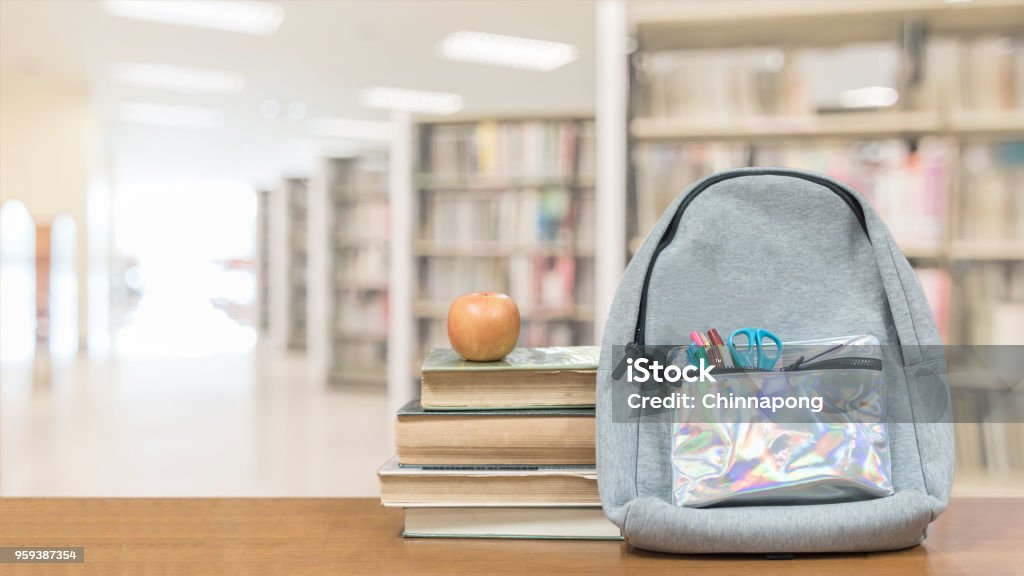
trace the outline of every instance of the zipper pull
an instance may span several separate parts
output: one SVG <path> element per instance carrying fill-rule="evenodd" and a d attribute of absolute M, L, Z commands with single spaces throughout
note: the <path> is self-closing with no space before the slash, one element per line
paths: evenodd
<path fill-rule="evenodd" d="M 782 368 L 780 371 L 785 372 L 797 370 L 805 361 L 805 358 L 802 354 L 796 361 L 789 365 Z"/>
<path fill-rule="evenodd" d="M 612 372 L 612 379 L 619 380 L 624 375 L 630 358 L 638 359 L 642 357 L 647 357 L 640 346 L 634 342 L 629 342 L 625 348 L 625 353 L 622 359 Z"/>
<path fill-rule="evenodd" d="M 848 343 L 839 343 L 807 359 L 802 355 L 792 364 L 782 369 L 781 371 L 790 371 L 797 370 L 803 363 L 815 360 L 840 349 Z"/>

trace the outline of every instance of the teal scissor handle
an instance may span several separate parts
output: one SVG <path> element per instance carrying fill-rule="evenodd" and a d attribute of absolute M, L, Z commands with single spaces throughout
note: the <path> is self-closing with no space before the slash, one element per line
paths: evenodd
<path fill-rule="evenodd" d="M 737 367 L 756 368 L 763 370 L 771 370 L 782 355 L 783 349 L 782 342 L 778 337 L 768 330 L 751 328 L 743 328 L 734 332 L 728 337 L 727 346 L 734 363 Z M 766 356 L 764 352 L 763 339 L 771 340 L 775 345 L 776 352 L 774 356 Z M 745 336 L 747 342 L 746 349 L 737 349 L 733 340 L 740 335 Z"/>

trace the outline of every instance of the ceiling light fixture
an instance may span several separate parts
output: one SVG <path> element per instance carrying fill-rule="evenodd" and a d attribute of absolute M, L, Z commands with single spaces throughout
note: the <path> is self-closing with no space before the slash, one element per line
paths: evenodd
<path fill-rule="evenodd" d="M 462 96 L 452 93 L 426 91 L 387 87 L 371 87 L 363 90 L 361 94 L 361 101 L 366 107 L 399 111 L 430 114 L 450 115 L 462 109 L 464 102 Z"/>
<path fill-rule="evenodd" d="M 390 139 L 392 134 L 392 126 L 390 122 L 382 121 L 374 121 L 340 118 L 318 118 L 312 121 L 312 131 L 322 137 L 346 139 L 351 140 L 380 141 L 386 141 Z"/>
<path fill-rule="evenodd" d="M 576 46 L 565 43 L 472 31 L 460 31 L 448 35 L 438 45 L 437 51 L 441 57 L 452 60 L 547 72 L 566 65 L 577 59 L 578 53 Z"/>
<path fill-rule="evenodd" d="M 182 67 L 151 63 L 118 63 L 112 68 L 111 77 L 115 82 L 132 86 L 163 89 L 188 94 L 225 94 L 241 92 L 244 87 L 244 80 L 241 75 L 225 71 Z"/>
<path fill-rule="evenodd" d="M 224 115 L 222 111 L 217 109 L 147 103 L 126 103 L 121 108 L 121 120 L 128 123 L 150 125 L 198 129 L 221 127 L 224 123 Z"/>
<path fill-rule="evenodd" d="M 103 5 L 108 13 L 120 17 L 161 23 L 212 29 L 256 35 L 272 35 L 277 31 L 285 16 L 285 9 L 281 5 L 269 2 L 250 0 L 235 1 L 215 0 L 104 0 Z"/>

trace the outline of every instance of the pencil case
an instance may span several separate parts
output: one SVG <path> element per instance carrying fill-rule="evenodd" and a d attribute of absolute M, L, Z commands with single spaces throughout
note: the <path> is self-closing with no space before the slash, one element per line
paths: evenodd
<path fill-rule="evenodd" d="M 881 350 L 876 337 L 862 336 L 815 341 L 783 343 L 784 354 L 773 371 L 745 368 L 714 369 L 715 382 L 684 384 L 692 401 L 675 407 L 670 439 L 673 502 L 676 506 L 695 507 L 750 505 L 780 505 L 846 502 L 887 496 L 893 493 L 889 444 L 885 420 L 885 388 Z M 830 348 L 835 349 L 805 364 L 801 361 Z M 836 349 L 836 341 L 849 343 Z"/>

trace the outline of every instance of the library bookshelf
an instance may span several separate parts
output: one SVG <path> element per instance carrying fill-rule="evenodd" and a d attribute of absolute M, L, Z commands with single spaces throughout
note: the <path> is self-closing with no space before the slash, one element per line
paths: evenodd
<path fill-rule="evenodd" d="M 259 318 L 261 330 L 268 334 L 275 343 L 293 351 L 304 351 L 307 343 L 307 300 L 308 228 L 307 224 L 308 182 L 306 178 L 284 177 L 274 187 L 258 193 L 257 248 L 257 271 Z"/>
<path fill-rule="evenodd" d="M 282 182 L 287 200 L 287 214 L 288 222 L 287 235 L 288 257 L 287 262 L 288 314 L 286 344 L 288 349 L 299 351 L 305 350 L 307 343 L 307 282 L 306 278 L 308 258 L 307 220 L 308 214 L 308 180 L 304 178 L 287 178 Z"/>
<path fill-rule="evenodd" d="M 783 40 L 790 43 L 821 46 L 893 39 L 903 23 L 910 19 L 921 21 L 935 33 L 1011 33 L 1019 31 L 1021 5 L 1015 0 L 976 0 L 965 2 L 947 2 L 940 0 L 788 0 L 765 2 L 746 0 L 719 0 L 692 2 L 635 2 L 630 7 L 630 25 L 648 50 L 690 49 L 776 44 Z"/>
<path fill-rule="evenodd" d="M 310 255 L 309 284 L 310 289 L 309 362 L 316 378 L 331 385 L 385 387 L 387 379 L 389 292 L 389 231 L 390 205 L 388 191 L 388 159 L 385 153 L 367 152 L 356 156 L 321 158 L 312 178 L 310 201 L 318 210 L 310 212 L 309 242 L 318 249 Z"/>
<path fill-rule="evenodd" d="M 271 258 L 270 254 L 271 246 L 271 211 L 270 190 L 257 190 L 257 247 L 256 262 L 257 310 L 258 328 L 261 333 L 269 333 L 271 322 L 270 288 L 271 282 Z"/>
<path fill-rule="evenodd" d="M 940 307 L 947 343 L 990 343 L 1004 335 L 979 335 L 971 328 L 970 312 L 955 304 L 964 302 L 964 275 L 977 265 L 1019 267 L 1024 261 L 1024 167 L 1018 142 L 1024 140 L 1023 44 L 1012 39 L 1024 33 L 1024 8 L 1017 2 L 999 0 L 958 3 L 925 0 L 868 2 L 751 2 L 639 3 L 630 6 L 630 23 L 638 48 L 630 58 L 629 158 L 634 176 L 628 200 L 631 253 L 676 192 L 708 173 L 737 166 L 779 164 L 831 172 L 846 181 L 864 160 L 854 148 L 860 146 L 875 154 L 873 170 L 891 169 L 893 174 L 860 182 L 892 227 L 908 256 L 922 268 L 936 269 L 949 276 L 940 290 L 950 305 Z M 815 85 L 813 59 L 849 62 L 843 51 L 863 50 L 873 59 L 894 61 L 892 82 L 906 95 L 897 105 L 865 111 L 825 109 L 803 94 Z M 985 230 L 990 213 L 976 214 L 961 207 L 982 202 L 972 194 L 981 187 L 1013 213 L 1000 226 L 1002 237 Z M 905 214 L 921 204 L 890 199 L 898 194 L 921 196 L 921 203 L 942 203 L 921 227 Z M 876 164 L 916 162 L 926 155 L 943 174 L 926 183 L 918 170 Z M 727 104 L 695 102 L 685 83 L 696 83 Z M 995 53 L 1017 69 L 1017 79 L 1005 80 L 999 64 L 985 65 Z M 815 156 L 827 148 L 849 165 L 836 169 Z M 659 163 L 691 163 L 688 169 L 658 175 Z M 1014 154 L 1013 164 L 999 165 L 998 155 Z M 758 74 L 760 84 L 744 83 L 743 74 Z M 914 83 L 905 81 L 914 65 L 921 78 Z M 649 198 L 651 189 L 667 190 L 658 199 Z M 758 59 L 776 62 L 771 65 L 749 63 Z M 722 77 L 721 68 L 740 79 Z M 689 106 L 671 105 L 690 98 Z M 989 164 L 978 175 L 978 164 Z"/>
<path fill-rule="evenodd" d="M 640 2 L 626 4 L 628 32 L 635 42 L 624 67 L 630 90 L 620 103 L 625 112 L 624 154 L 619 170 L 626 193 L 626 232 L 629 252 L 633 254 L 673 197 L 694 182 L 716 171 L 742 166 L 779 165 L 828 173 L 864 192 L 888 224 L 919 275 L 947 344 L 1022 344 L 1024 317 L 1024 4 L 1011 0 L 980 0 L 950 3 L 938 0 L 743 2 L 727 0 L 714 2 Z M 969 479 L 971 495 L 1024 494 L 1009 487 L 1024 469 L 1020 424 L 956 423 L 958 475 Z M 850 104 L 851 93 L 829 93 L 828 87 L 856 88 L 856 83 L 893 87 L 873 92 L 891 97 L 858 109 Z M 989 399 L 954 388 L 954 411 L 970 412 Z M 875 70 L 875 76 L 857 77 L 856 68 Z M 615 29 L 599 42 L 614 40 Z"/>
<path fill-rule="evenodd" d="M 412 147 L 408 155 L 410 171 L 408 205 L 402 207 L 412 225 L 406 260 L 398 266 L 407 270 L 413 290 L 408 296 L 413 323 L 402 348 L 411 354 L 409 373 L 418 378 L 419 361 L 431 347 L 448 347 L 446 328 L 448 305 L 459 294 L 471 291 L 491 290 L 509 293 L 519 305 L 522 319 L 521 346 L 590 344 L 594 337 L 594 262 L 595 258 L 594 125 L 591 116 L 567 115 L 466 117 L 416 121 L 409 130 Z"/>

